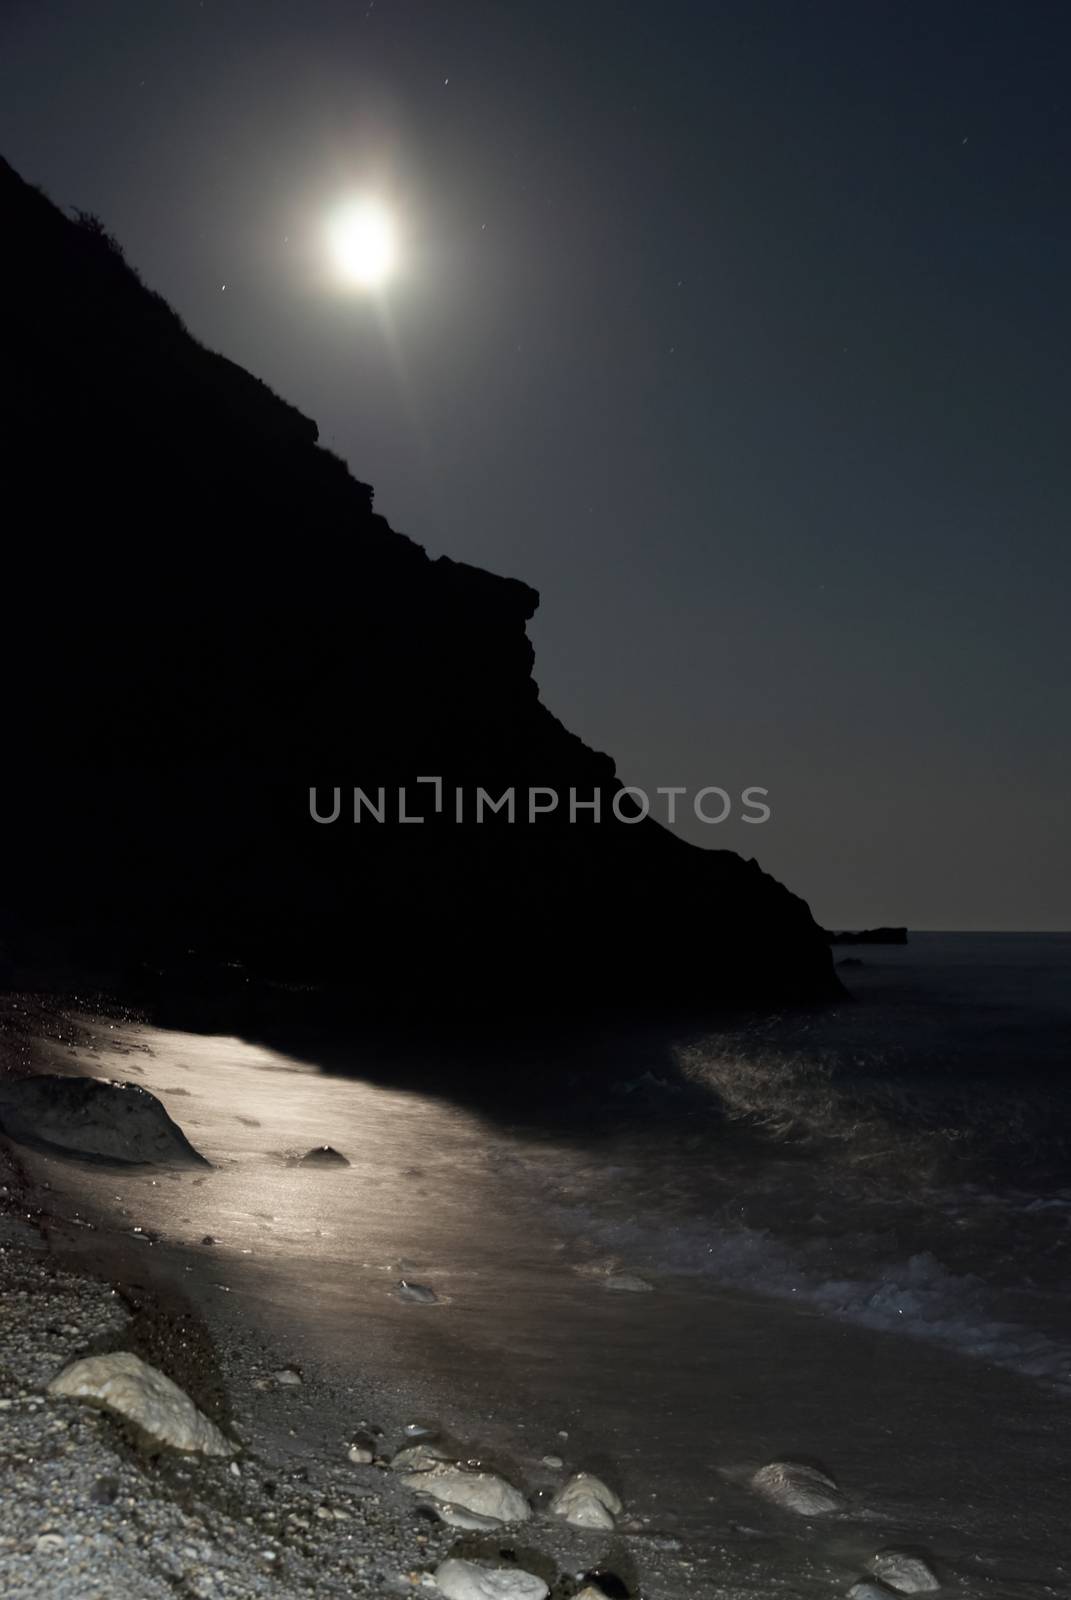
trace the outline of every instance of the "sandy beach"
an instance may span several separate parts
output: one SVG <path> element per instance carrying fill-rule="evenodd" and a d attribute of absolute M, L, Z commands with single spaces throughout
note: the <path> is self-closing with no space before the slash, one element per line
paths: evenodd
<path fill-rule="evenodd" d="M 1004 1598 L 1060 1592 L 1071 1551 L 1061 1493 L 1068 1401 L 1049 1386 L 921 1342 L 835 1321 L 811 1308 L 662 1273 L 647 1293 L 609 1290 L 632 1266 L 562 1232 L 524 1164 L 557 1152 L 561 1137 L 503 1126 L 458 1104 L 333 1073 L 233 1037 L 175 1032 L 43 997 L 23 997 L 7 1015 L 6 1057 L 23 1069 L 132 1080 L 160 1098 L 212 1167 L 160 1170 L 81 1162 L 7 1143 L 9 1212 L 23 1217 L 4 1252 L 4 1274 L 29 1297 L 7 1307 L 7 1389 L 34 1495 L 15 1495 L 1 1550 L 17 1593 L 93 1593 L 69 1576 L 93 1543 L 145 1518 L 146 1544 L 123 1544 L 131 1578 L 108 1571 L 111 1593 L 217 1593 L 382 1593 L 421 1582 L 460 1537 L 381 1466 L 349 1464 L 347 1441 L 371 1428 L 385 1460 L 421 1427 L 500 1472 L 535 1505 L 534 1521 L 497 1539 L 566 1595 L 586 1569 L 610 1569 L 651 1597 L 845 1594 L 885 1545 L 923 1546 L 952 1592 Z M 103 1338 L 107 1348 L 147 1348 L 244 1447 L 236 1467 L 139 1457 L 109 1419 L 38 1398 L 53 1371 Z M 760 1500 L 747 1480 L 775 1458 L 812 1459 L 833 1475 L 846 1497 L 838 1515 L 803 1519 Z M 571 1470 L 595 1471 L 619 1492 L 625 1508 L 613 1533 L 569 1531 L 545 1506 Z M 69 1450 L 61 1476 L 37 1451 L 59 1416 Z M 97 1477 L 118 1475 L 131 1494 L 100 1508 L 87 1497 Z M 300 1153 L 331 1140 L 350 1166 L 302 1167 Z M 57 1493 L 74 1543 L 40 1544 Z M 435 1303 L 415 1303 L 398 1292 L 403 1280 L 431 1288 Z M 205 1524 L 199 1539 L 182 1533 L 189 1515 Z M 291 1368 L 299 1384 L 272 1377 Z"/>

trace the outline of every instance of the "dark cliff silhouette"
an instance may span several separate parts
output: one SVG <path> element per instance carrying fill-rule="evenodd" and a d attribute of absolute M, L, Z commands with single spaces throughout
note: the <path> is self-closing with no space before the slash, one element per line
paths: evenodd
<path fill-rule="evenodd" d="M 349 821 L 352 789 L 407 786 L 412 810 L 430 811 L 427 774 L 469 791 L 545 785 L 609 801 L 619 788 L 612 761 L 572 736 L 539 701 L 526 625 L 539 600 L 527 585 L 426 553 L 374 512 L 372 491 L 317 442 L 316 425 L 235 364 L 199 345 L 168 305 L 144 285 L 97 222 L 65 214 L 3 164 L 6 574 L 4 645 L 8 939 L 21 948 L 46 939 L 67 959 L 166 965 L 194 946 L 206 959 L 343 987 L 364 1004 L 477 1011 L 522 1006 L 534 1016 L 560 1004 L 694 1008 L 817 999 L 838 991 L 827 942 L 804 903 L 736 853 L 694 849 L 652 821 L 569 825 L 560 813 L 534 825 L 434 817 L 419 825 Z M 326 809 L 340 786 L 342 820 L 322 827 L 308 816 L 311 785 Z"/>

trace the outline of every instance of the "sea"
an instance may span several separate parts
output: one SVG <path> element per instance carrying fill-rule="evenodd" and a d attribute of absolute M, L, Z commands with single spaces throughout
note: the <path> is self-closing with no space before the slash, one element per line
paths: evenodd
<path fill-rule="evenodd" d="M 679 1048 L 681 1078 L 709 1097 L 709 1118 L 704 1120 L 687 1094 L 687 1122 L 664 1144 L 643 1129 L 614 1148 L 612 1182 L 605 1166 L 555 1174 L 555 1216 L 641 1272 L 669 1271 L 812 1306 L 828 1316 L 935 1343 L 1071 1387 L 1071 934 L 922 933 L 905 946 L 838 946 L 849 1000 L 825 1011 L 753 1019 L 696 1037 Z M 660 1086 L 640 1079 L 634 1092 L 649 1095 Z M 665 1081 L 661 1091 L 671 1099 L 682 1083 Z"/>

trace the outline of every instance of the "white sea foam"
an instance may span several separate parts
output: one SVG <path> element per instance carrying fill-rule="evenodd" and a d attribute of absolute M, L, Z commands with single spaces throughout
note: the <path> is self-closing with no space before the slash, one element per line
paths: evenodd
<path fill-rule="evenodd" d="M 661 1225 L 655 1220 L 609 1220 L 595 1208 L 561 1205 L 550 1208 L 558 1225 L 604 1255 L 609 1263 L 624 1264 L 657 1279 L 660 1274 L 698 1276 L 738 1292 L 768 1295 L 811 1307 L 841 1321 L 938 1343 L 1032 1377 L 1055 1383 L 1071 1392 L 1071 1346 L 1002 1313 L 999 1295 L 977 1275 L 952 1272 L 928 1249 L 880 1263 L 869 1260 L 869 1271 L 858 1271 L 858 1263 L 869 1255 L 870 1238 L 811 1239 L 797 1243 L 745 1225 Z M 850 1255 L 856 1257 L 857 1271 L 829 1271 Z"/>

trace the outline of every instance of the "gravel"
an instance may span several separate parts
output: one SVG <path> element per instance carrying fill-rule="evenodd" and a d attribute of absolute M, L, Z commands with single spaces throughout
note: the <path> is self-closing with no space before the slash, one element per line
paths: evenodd
<path fill-rule="evenodd" d="M 25 1208 L 25 1191 L 9 1151 L 0 1144 L 0 1527 L 0 1593 L 15 1600 L 175 1600 L 175 1596 L 247 1597 L 356 1596 L 410 1592 L 448 1553 L 455 1535 L 420 1514 L 396 1478 L 379 1468 L 324 1461 L 313 1471 L 244 1451 L 233 1464 L 166 1451 L 146 1454 L 118 1419 L 71 1400 L 47 1398 L 46 1385 L 67 1362 L 99 1351 L 125 1348 L 136 1334 L 139 1315 L 116 1288 L 101 1280 L 61 1268 L 48 1254 Z M 252 1432 L 240 1413 L 232 1419 L 239 1437 Z"/>

